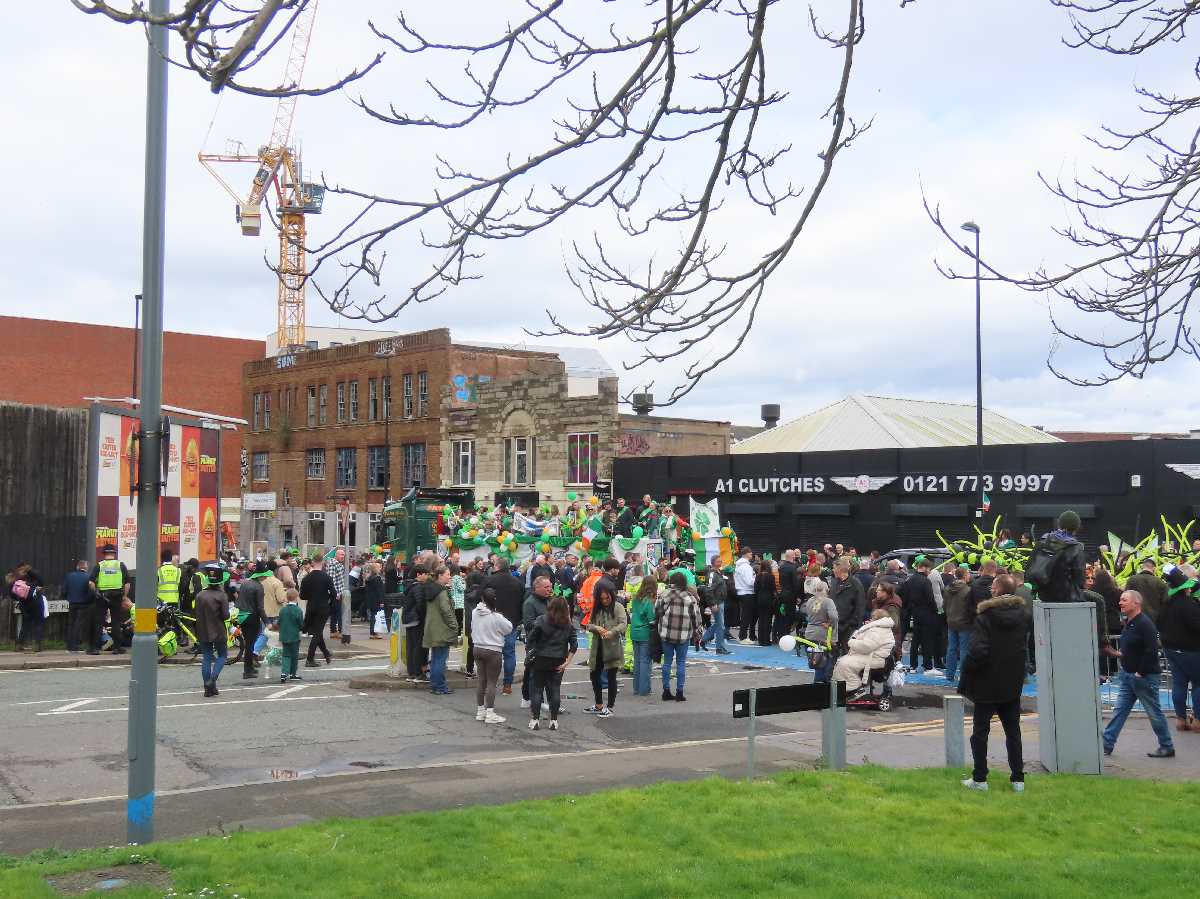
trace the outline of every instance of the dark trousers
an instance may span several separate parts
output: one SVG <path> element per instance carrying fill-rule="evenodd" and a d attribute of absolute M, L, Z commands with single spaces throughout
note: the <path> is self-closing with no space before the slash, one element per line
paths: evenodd
<path fill-rule="evenodd" d="M 523 665 L 521 692 L 522 699 L 527 701 L 531 700 L 531 694 L 530 690 L 533 671 L 533 660 L 527 648 Z"/>
<path fill-rule="evenodd" d="M 83 603 L 71 603 L 68 608 L 68 621 L 66 637 L 66 644 L 68 651 L 79 651 L 83 642 L 87 639 L 87 624 L 90 619 L 90 602 Z"/>
<path fill-rule="evenodd" d="M 327 662 L 332 658 L 324 640 L 324 629 L 326 622 L 325 616 L 314 616 L 309 625 L 310 641 L 307 652 L 307 660 L 310 664 L 315 661 L 315 655 L 318 647 Z"/>
<path fill-rule="evenodd" d="M 406 645 L 406 661 L 408 674 L 412 677 L 418 677 L 428 665 L 428 651 L 422 646 L 423 640 L 423 624 L 418 624 L 407 628 L 405 633 Z"/>
<path fill-rule="evenodd" d="M 973 729 L 970 741 L 973 759 L 973 779 L 978 783 L 985 782 L 988 774 L 987 751 L 991 720 L 994 715 L 999 716 L 1005 735 L 1011 782 L 1024 782 L 1022 740 L 1020 729 L 1020 698 L 1005 703 L 976 703 L 974 707 Z"/>
<path fill-rule="evenodd" d="M 785 611 L 778 613 L 778 607 L 776 607 L 772 631 L 772 642 L 776 642 L 785 635 L 792 633 L 795 625 L 795 605 L 792 600 L 788 599 L 779 602 Z"/>
<path fill-rule="evenodd" d="M 936 650 L 938 626 L 936 621 L 914 618 L 912 624 L 909 665 L 909 669 L 916 669 L 918 656 L 921 657 L 926 668 L 933 668 Z"/>
<path fill-rule="evenodd" d="M 725 605 L 725 622 L 726 628 L 731 634 L 733 629 L 739 627 L 740 617 L 740 600 L 736 597 L 726 598 Z"/>
<path fill-rule="evenodd" d="M 561 697 L 560 691 L 563 673 L 553 668 L 541 669 L 535 668 L 532 673 L 531 718 L 539 719 L 543 692 L 545 693 L 550 713 L 551 720 L 557 720 L 560 708 Z M 615 684 L 615 676 L 610 676 L 610 684 Z"/>
<path fill-rule="evenodd" d="M 330 632 L 331 636 L 340 631 L 342 608 L 342 601 L 340 597 L 331 603 L 331 611 L 328 620 Z"/>
<path fill-rule="evenodd" d="M 124 600 L 123 593 L 113 593 L 106 596 L 110 621 L 109 631 L 113 642 L 112 651 L 117 652 L 123 652 L 123 645 L 124 639 L 123 626 L 128 617 L 128 612 L 123 608 Z"/>
<path fill-rule="evenodd" d="M 947 622 L 944 615 L 939 615 L 937 621 L 936 643 L 934 651 L 934 666 L 940 670 L 945 670 L 945 657 L 948 644 L 948 629 Z"/>
<path fill-rule="evenodd" d="M 102 636 L 107 610 L 107 603 L 100 599 L 95 599 L 85 607 L 84 633 L 88 644 L 88 650 L 98 652 L 102 643 Z"/>
<path fill-rule="evenodd" d="M 614 707 L 615 698 L 617 690 L 617 668 L 613 667 L 607 670 L 598 668 L 590 670 L 590 678 L 593 690 L 595 706 L 601 706 L 603 697 L 601 679 L 602 675 L 607 675 L 607 704 L 610 709 Z"/>
<path fill-rule="evenodd" d="M 285 676 L 297 675 L 300 642 L 281 643 L 281 676 Z"/>
<path fill-rule="evenodd" d="M 757 638 L 760 645 L 766 646 L 771 644 L 772 626 L 772 619 L 778 608 L 778 602 L 772 598 L 756 600 L 757 622 Z"/>
<path fill-rule="evenodd" d="M 261 622 L 257 615 L 252 614 L 241 626 L 241 630 L 244 642 L 243 662 L 244 674 L 254 675 L 255 670 L 255 659 L 254 646 L 261 631 Z"/>
<path fill-rule="evenodd" d="M 739 633 L 739 640 L 755 639 L 757 619 L 757 604 L 754 596 L 741 595 L 739 599 L 740 610 Z"/>
<path fill-rule="evenodd" d="M 41 615 L 39 610 L 39 615 L 25 614 L 21 615 L 20 630 L 17 641 L 18 646 L 33 644 L 40 649 L 43 640 L 44 628 L 44 619 Z M 42 601 L 38 599 L 39 606 Z"/>

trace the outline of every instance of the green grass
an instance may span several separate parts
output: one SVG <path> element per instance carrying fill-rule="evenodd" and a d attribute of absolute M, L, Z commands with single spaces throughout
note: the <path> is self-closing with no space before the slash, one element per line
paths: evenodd
<path fill-rule="evenodd" d="M 66 648 L 65 641 L 61 640 L 45 640 L 42 645 L 44 651 L 55 650 L 63 650 Z M 10 641 L 4 642 L 0 641 L 0 652 L 16 652 L 16 647 L 15 641 Z"/>
<path fill-rule="evenodd" d="M 959 786 L 960 773 L 944 770 L 902 771 L 863 765 L 846 772 L 793 772 L 750 784 L 714 779 L 486 807 L 365 820 L 337 819 L 276 832 L 241 833 L 140 847 L 0 860 L 0 896 L 31 898 L 56 895 L 41 880 L 47 875 L 142 859 L 154 860 L 173 871 L 176 893 L 259 899 L 272 897 L 483 896 L 539 897 L 575 893 L 608 897 L 758 896 L 865 897 L 937 897 L 1160 896 L 1187 893 L 1200 847 L 1200 785 L 1062 775 L 1032 777 L 1025 795 L 1012 795 L 998 775 L 989 794 L 969 793 Z M 123 899 L 158 894 L 122 890 Z"/>

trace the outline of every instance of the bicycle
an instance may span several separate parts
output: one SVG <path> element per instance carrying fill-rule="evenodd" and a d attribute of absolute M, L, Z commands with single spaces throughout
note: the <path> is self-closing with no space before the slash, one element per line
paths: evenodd
<path fill-rule="evenodd" d="M 158 622 L 160 634 L 166 630 L 172 630 L 176 633 L 181 649 L 191 645 L 190 653 L 194 656 L 201 654 L 200 646 L 194 631 L 184 622 L 190 622 L 193 627 L 196 623 L 196 618 L 181 613 L 173 605 L 159 604 L 158 609 Z M 235 664 L 241 661 L 245 650 L 245 642 L 238 624 L 236 610 L 231 609 L 231 613 L 226 622 L 228 656 L 226 664 Z M 160 649 L 160 662 L 165 660 L 166 656 Z"/>

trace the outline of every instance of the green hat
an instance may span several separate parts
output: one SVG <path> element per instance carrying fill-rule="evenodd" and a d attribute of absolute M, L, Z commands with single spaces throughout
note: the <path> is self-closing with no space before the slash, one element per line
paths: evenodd
<path fill-rule="evenodd" d="M 1057 522 L 1060 529 L 1074 533 L 1081 527 L 1081 520 L 1079 515 L 1075 512 L 1071 510 L 1067 510 L 1060 515 Z"/>

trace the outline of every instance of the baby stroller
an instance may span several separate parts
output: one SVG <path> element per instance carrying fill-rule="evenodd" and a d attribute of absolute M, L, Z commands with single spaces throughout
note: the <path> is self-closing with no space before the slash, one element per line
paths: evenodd
<path fill-rule="evenodd" d="M 897 662 L 890 652 L 882 668 L 874 668 L 869 671 L 863 685 L 847 698 L 846 709 L 888 712 L 892 707 L 893 690 L 891 683 L 891 677 Z M 878 685 L 879 691 L 875 692 Z"/>

